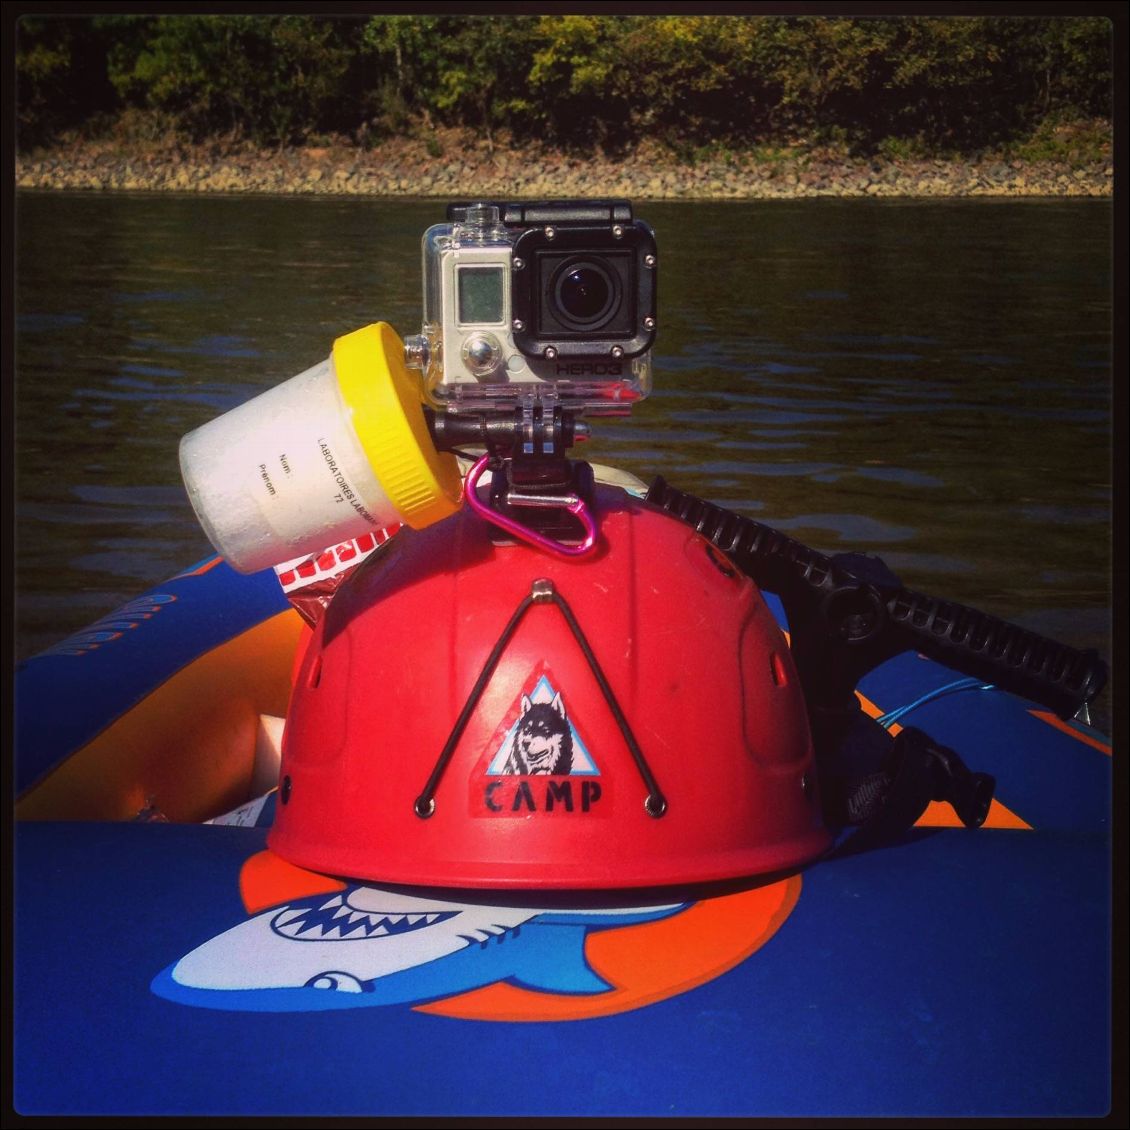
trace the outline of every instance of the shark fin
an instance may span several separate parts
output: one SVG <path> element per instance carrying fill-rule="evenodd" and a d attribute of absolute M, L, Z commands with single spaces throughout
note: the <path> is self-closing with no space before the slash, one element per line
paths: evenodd
<path fill-rule="evenodd" d="M 594 972 L 585 958 L 584 948 L 586 929 L 582 926 L 551 927 L 543 944 L 534 947 L 524 955 L 525 959 L 507 980 L 530 989 L 561 994 L 578 995 L 607 992 L 615 987 Z"/>

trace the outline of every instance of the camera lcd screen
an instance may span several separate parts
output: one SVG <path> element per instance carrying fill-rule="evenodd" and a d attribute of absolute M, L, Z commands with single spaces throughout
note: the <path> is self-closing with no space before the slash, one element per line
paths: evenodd
<path fill-rule="evenodd" d="M 500 324 L 503 319 L 503 267 L 468 267 L 457 270 L 458 310 L 458 323 L 463 324 Z"/>

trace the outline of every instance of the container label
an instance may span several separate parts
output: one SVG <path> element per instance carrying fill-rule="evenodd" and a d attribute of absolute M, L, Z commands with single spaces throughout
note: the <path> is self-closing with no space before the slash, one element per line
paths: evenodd
<path fill-rule="evenodd" d="M 327 442 L 324 438 L 319 438 L 317 442 L 328 470 L 339 490 L 333 495 L 334 502 L 347 502 L 362 517 L 371 525 L 375 526 L 379 524 L 362 503 L 359 497 L 350 486 L 344 474 L 339 467 Z"/>

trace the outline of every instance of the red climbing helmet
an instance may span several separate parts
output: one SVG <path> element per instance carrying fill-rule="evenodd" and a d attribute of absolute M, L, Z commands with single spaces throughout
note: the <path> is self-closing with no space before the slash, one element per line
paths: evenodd
<path fill-rule="evenodd" d="M 388 883 L 479 888 L 618 888 L 697 882 L 774 872 L 808 861 L 827 849 L 805 706 L 786 642 L 755 586 L 716 549 L 683 524 L 615 488 L 599 487 L 596 502 L 602 540 L 596 552 L 582 559 L 555 558 L 524 545 L 494 545 L 490 527 L 467 509 L 422 531 L 404 530 L 342 585 L 320 622 L 298 671 L 283 743 L 279 808 L 268 843 L 279 856 L 307 869 Z"/>

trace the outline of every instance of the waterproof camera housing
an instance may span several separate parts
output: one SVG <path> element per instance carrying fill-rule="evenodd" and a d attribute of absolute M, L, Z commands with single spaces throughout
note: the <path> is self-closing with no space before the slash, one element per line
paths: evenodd
<path fill-rule="evenodd" d="M 456 413 L 512 412 L 516 406 L 560 407 L 597 414 L 625 414 L 651 390 L 651 350 L 656 333 L 657 253 L 652 228 L 633 217 L 629 202 L 596 200 L 531 203 L 466 203 L 449 205 L 447 223 L 430 227 L 423 237 L 424 318 L 422 334 L 405 341 L 408 364 L 423 371 L 425 393 L 432 406 Z"/>

